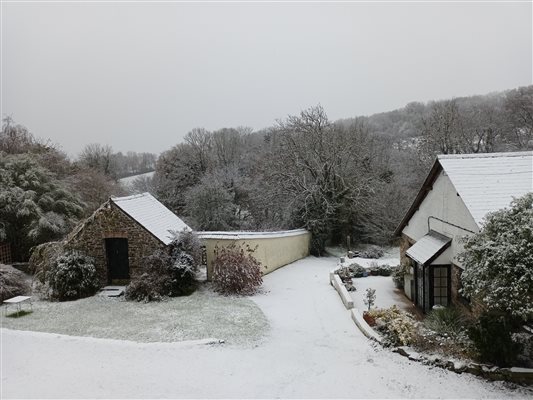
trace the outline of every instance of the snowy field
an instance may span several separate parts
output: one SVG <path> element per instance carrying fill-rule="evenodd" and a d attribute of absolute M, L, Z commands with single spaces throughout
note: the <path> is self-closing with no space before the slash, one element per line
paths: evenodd
<path fill-rule="evenodd" d="M 155 171 L 151 171 L 153 172 L 149 172 L 141 174 L 131 176 L 119 179 L 119 181 L 122 185 L 127 186 L 131 185 L 136 179 L 143 178 L 152 178 L 155 173 Z"/>
<path fill-rule="evenodd" d="M 111 298 L 96 296 L 75 301 L 63 302 L 38 301 L 33 303 L 33 313 L 18 318 L 6 317 L 2 314 L 2 326 L 6 328 L 63 334 L 68 335 L 115 339 L 124 339 L 140 342 L 173 342 L 185 340 L 211 338 L 222 339 L 231 344 L 252 344 L 261 339 L 269 330 L 268 321 L 258 306 L 251 299 L 221 296 L 204 287 L 189 296 L 169 299 L 161 302 L 142 303 L 125 301 L 123 297 Z"/>
<path fill-rule="evenodd" d="M 2 397 L 69 398 L 275 398 L 529 398 L 533 395 L 532 390 L 499 383 L 489 382 L 467 374 L 461 375 L 437 368 L 431 368 L 411 361 L 369 342 L 357 329 L 335 291 L 328 282 L 328 275 L 337 262 L 336 258 L 318 258 L 309 257 L 267 275 L 264 280 L 265 292 L 252 298 L 267 317 L 271 327 L 264 338 L 253 346 L 236 344 L 208 345 L 196 342 L 166 343 L 142 343 L 2 329 Z"/>

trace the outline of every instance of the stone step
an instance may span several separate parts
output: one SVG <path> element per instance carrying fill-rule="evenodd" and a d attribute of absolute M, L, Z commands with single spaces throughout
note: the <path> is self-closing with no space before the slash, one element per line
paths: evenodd
<path fill-rule="evenodd" d="M 104 286 L 99 293 L 99 295 L 107 297 L 117 297 L 123 295 L 125 290 L 126 286 Z"/>

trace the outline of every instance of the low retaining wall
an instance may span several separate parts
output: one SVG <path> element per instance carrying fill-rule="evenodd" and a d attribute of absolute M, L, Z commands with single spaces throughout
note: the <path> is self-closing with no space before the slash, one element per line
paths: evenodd
<path fill-rule="evenodd" d="M 204 243 L 206 247 L 207 265 L 207 280 L 211 280 L 215 248 L 225 247 L 234 244 L 238 247 L 255 249 L 253 256 L 261 263 L 263 274 L 267 274 L 281 267 L 298 260 L 307 257 L 309 254 L 311 234 L 307 231 L 303 229 L 273 232 L 197 232 L 198 236 Z"/>
<path fill-rule="evenodd" d="M 343 303 L 348 310 L 352 309 L 354 306 L 353 300 L 342 282 L 342 281 L 338 275 L 332 272 L 330 275 L 330 282 L 335 289 L 338 293 Z"/>
<path fill-rule="evenodd" d="M 351 317 L 354 322 L 361 331 L 367 338 L 377 341 L 378 343 L 382 343 L 382 337 L 375 330 L 371 328 L 368 324 L 363 318 L 358 309 L 355 308 L 351 310 Z"/>
<path fill-rule="evenodd" d="M 393 351 L 413 361 L 446 369 L 458 373 L 470 373 L 491 380 L 500 380 L 523 384 L 533 384 L 533 369 L 525 368 L 502 368 L 490 365 L 474 363 L 473 362 L 467 363 L 450 360 L 436 356 L 428 356 L 420 354 L 406 346 L 393 349 Z"/>

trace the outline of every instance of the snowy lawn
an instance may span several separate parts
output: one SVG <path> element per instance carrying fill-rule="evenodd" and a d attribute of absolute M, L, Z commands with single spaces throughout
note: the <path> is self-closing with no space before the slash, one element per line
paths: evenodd
<path fill-rule="evenodd" d="M 5 317 L 2 312 L 2 326 L 11 329 L 46 332 L 78 336 L 87 336 L 99 338 L 120 339 L 141 342 L 171 342 L 185 340 L 211 338 L 222 339 L 232 344 L 240 344 L 253 343 L 263 337 L 268 330 L 268 321 L 258 306 L 248 298 L 230 297 L 220 296 L 204 286 L 190 296 L 174 298 L 159 302 L 143 303 L 126 301 L 122 298 L 111 298 L 96 296 L 75 301 L 61 302 L 34 301 L 32 313 L 19 318 Z"/>
<path fill-rule="evenodd" d="M 366 339 L 356 327 L 336 292 L 328 282 L 328 274 L 336 265 L 338 259 L 309 257 L 277 270 L 264 277 L 264 293 L 252 298 L 268 318 L 271 327 L 264 339 L 252 346 L 232 345 L 204 345 L 193 343 L 140 343 L 76 337 L 1 329 L 2 397 L 75 398 L 355 398 L 532 398 L 531 390 L 501 383 L 489 382 L 467 374 L 460 375 L 442 369 L 425 366 L 382 348 Z"/>

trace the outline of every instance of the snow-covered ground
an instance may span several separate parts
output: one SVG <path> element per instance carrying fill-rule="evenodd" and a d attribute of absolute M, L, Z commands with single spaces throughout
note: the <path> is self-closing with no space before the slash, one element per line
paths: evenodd
<path fill-rule="evenodd" d="M 395 288 L 394 284 L 391 277 L 377 276 L 370 276 L 366 277 L 353 279 L 353 284 L 357 291 L 349 292 L 354 301 L 354 305 L 361 313 L 368 308 L 364 303 L 364 296 L 367 288 L 371 288 L 376 290 L 376 299 L 373 308 L 388 308 L 396 304 L 400 309 L 409 310 L 413 310 L 413 305 L 405 295 L 400 290 Z"/>
<path fill-rule="evenodd" d="M 174 342 L 185 340 L 211 338 L 222 338 L 230 344 L 253 344 L 262 338 L 269 329 L 268 322 L 259 307 L 249 298 L 227 297 L 216 294 L 205 285 L 190 296 L 178 297 L 159 302 L 143 303 L 125 301 L 123 297 L 117 298 L 110 298 L 98 296 L 67 302 L 33 301 L 33 313 L 17 318 L 6 317 L 2 314 L 0 321 L 5 328 L 71 335 L 113 339 L 126 339 L 138 342 Z"/>
<path fill-rule="evenodd" d="M 532 390 L 486 381 L 467 374 L 460 375 L 441 369 L 434 369 L 411 361 L 369 342 L 356 328 L 334 289 L 328 283 L 328 275 L 337 262 L 336 258 L 316 258 L 310 257 L 273 272 L 264 278 L 265 292 L 253 298 L 269 320 L 271 328 L 264 340 L 252 347 L 239 345 L 210 345 L 195 343 L 143 343 L 62 336 L 54 334 L 1 330 L 2 397 L 77 398 L 162 398 L 256 398 L 261 397 L 312 398 L 532 398 Z"/>
<path fill-rule="evenodd" d="M 132 184 L 136 179 L 141 178 L 152 178 L 155 173 L 155 171 L 145 173 L 131 176 L 119 179 L 119 182 L 123 185 L 128 186 Z"/>
<path fill-rule="evenodd" d="M 349 258 L 345 257 L 345 261 L 342 265 L 348 266 L 354 263 L 356 263 L 366 268 L 370 267 L 372 263 L 376 263 L 379 265 L 387 265 L 396 266 L 400 264 L 400 252 L 399 247 L 391 247 L 385 249 L 385 253 L 381 258 L 377 259 L 372 259 L 359 257 Z"/>

